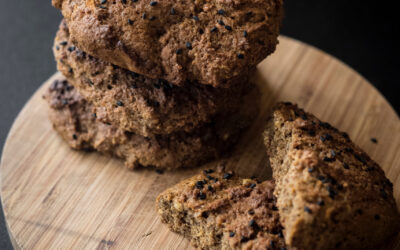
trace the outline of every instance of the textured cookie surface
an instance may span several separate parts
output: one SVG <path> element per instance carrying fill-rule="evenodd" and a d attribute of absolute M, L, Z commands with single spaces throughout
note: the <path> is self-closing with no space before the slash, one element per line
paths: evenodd
<path fill-rule="evenodd" d="M 151 78 L 159 78 L 164 79 L 176 85 L 180 85 L 189 80 L 196 80 L 204 84 L 215 85 L 229 85 L 230 80 L 253 68 L 263 59 L 275 50 L 282 14 L 282 0 L 236 0 L 232 1 L 218 0 L 198 0 L 194 1 L 168 0 L 159 1 L 145 0 L 136 1 L 128 0 L 53 0 L 53 5 L 62 10 L 62 14 L 67 20 L 73 40 L 79 48 L 93 56 Z"/>
<path fill-rule="evenodd" d="M 280 103 L 275 107 L 264 134 L 266 146 L 276 183 L 275 193 L 282 223 L 286 242 L 289 246 L 301 249 L 372 249 L 384 242 L 389 237 L 398 232 L 399 216 L 393 195 L 392 183 L 386 178 L 382 169 L 361 149 L 353 143 L 345 133 L 339 131 L 327 123 L 322 122 L 312 115 L 289 103 Z"/>
<path fill-rule="evenodd" d="M 207 170 L 203 173 L 186 180 L 164 191 L 157 199 L 156 207 L 162 221 L 168 225 L 170 229 L 190 239 L 192 245 L 200 249 L 284 249 L 284 244 L 278 212 L 275 206 L 275 199 L 273 195 L 274 185 L 272 181 L 267 181 L 260 183 L 250 179 L 241 179 L 231 172 Z"/>
<path fill-rule="evenodd" d="M 222 117 L 211 124 L 207 124 L 198 128 L 191 133 L 179 132 L 165 136 L 155 135 L 146 137 L 121 130 L 104 123 L 97 121 L 96 117 L 90 104 L 85 101 L 67 81 L 60 80 L 54 82 L 44 97 L 48 101 L 50 108 L 50 118 L 55 128 L 72 148 L 87 150 L 92 149 L 125 159 L 126 165 L 130 168 L 141 166 L 150 166 L 158 168 L 170 169 L 182 167 L 193 167 L 216 158 L 229 149 L 238 140 L 240 132 L 249 124 L 251 115 L 237 114 L 236 116 Z"/>
<path fill-rule="evenodd" d="M 65 22 L 62 22 L 55 41 L 54 52 L 57 62 L 58 69 L 66 76 L 69 81 L 87 101 L 91 102 L 96 109 L 97 118 L 102 121 L 124 130 L 133 132 L 146 136 L 150 134 L 167 134 L 178 131 L 184 131 L 189 132 L 202 123 L 210 122 L 215 115 L 223 113 L 233 113 L 238 110 L 242 102 L 242 96 L 254 86 L 247 82 L 246 77 L 234 84 L 229 88 L 217 88 L 197 83 L 189 84 L 179 87 L 162 80 L 148 78 L 94 58 L 79 49 L 71 42 L 68 28 Z"/>

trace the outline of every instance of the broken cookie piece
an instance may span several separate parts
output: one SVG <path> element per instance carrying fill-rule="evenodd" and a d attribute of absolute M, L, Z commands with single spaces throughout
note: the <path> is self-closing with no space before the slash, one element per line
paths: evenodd
<path fill-rule="evenodd" d="M 275 199 L 273 195 L 274 187 L 273 181 L 265 181 L 260 183 L 251 179 L 243 179 L 230 172 L 226 172 L 221 169 L 217 171 L 206 170 L 202 173 L 186 180 L 168 189 L 158 196 L 156 205 L 162 221 L 173 231 L 183 235 L 191 241 L 192 245 L 200 249 L 285 249 L 284 241 L 278 212 L 275 205 Z"/>
<path fill-rule="evenodd" d="M 347 134 L 340 131 L 329 124 L 321 121 L 313 115 L 290 103 L 279 103 L 274 109 L 268 122 L 264 135 L 265 144 L 276 185 L 275 194 L 277 198 L 277 205 L 284 230 L 285 239 L 288 246 L 299 249 L 367 249 L 375 248 L 385 242 L 389 237 L 398 232 L 399 226 L 399 215 L 393 195 L 393 187 L 391 182 L 386 178 L 383 170 L 359 147 L 352 142 Z"/>

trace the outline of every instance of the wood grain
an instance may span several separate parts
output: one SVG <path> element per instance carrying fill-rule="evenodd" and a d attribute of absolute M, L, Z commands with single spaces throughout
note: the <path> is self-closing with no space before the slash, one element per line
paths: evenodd
<path fill-rule="evenodd" d="M 155 198 L 161 191 L 183 179 L 197 173 L 201 168 L 168 172 L 160 175 L 150 170 L 127 171 L 121 161 L 103 156 L 97 153 L 84 153 L 70 150 L 52 128 L 47 118 L 46 103 L 41 97 L 48 85 L 60 75 L 56 74 L 45 83 L 26 104 L 13 125 L 4 148 L 1 165 L 1 198 L 10 233 L 14 240 L 15 247 L 27 249 L 51 249 L 74 248 L 98 249 L 119 248 L 142 249 L 185 249 L 189 246 L 187 240 L 169 231 L 158 219 L 154 206 Z M 263 94 L 261 108 L 262 112 L 254 125 L 243 137 L 231 156 L 226 158 L 227 166 L 246 176 L 256 175 L 265 178 L 270 178 L 272 172 L 265 164 L 266 156 L 260 133 L 271 106 L 279 100 L 284 100 L 294 102 L 344 131 L 374 159 L 381 165 L 394 185 L 396 201 L 400 204 L 400 126 L 399 117 L 376 89 L 357 73 L 342 63 L 321 51 L 289 38 L 281 37 L 277 52 L 259 65 L 255 78 L 261 87 Z M 212 167 L 220 162 L 214 162 L 202 167 Z M 400 246 L 398 240 L 390 247 L 395 248 Z M 371 142 L 372 137 L 377 138 L 378 144 Z"/>

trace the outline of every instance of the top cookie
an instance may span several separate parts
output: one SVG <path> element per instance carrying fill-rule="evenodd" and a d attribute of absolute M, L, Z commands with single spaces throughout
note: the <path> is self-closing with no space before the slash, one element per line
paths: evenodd
<path fill-rule="evenodd" d="M 70 29 L 72 40 L 82 50 L 105 61 L 144 75 L 150 78 L 162 78 L 178 86 L 189 80 L 196 80 L 201 83 L 216 86 L 227 86 L 231 79 L 237 77 L 256 65 L 275 50 L 283 10 L 282 5 L 282 0 L 235 0 L 231 1 L 221 0 L 176 1 L 166 0 L 162 1 L 140 0 L 51 0 L 54 6 L 61 9 Z"/>
<path fill-rule="evenodd" d="M 398 232 L 399 224 L 399 215 L 393 195 L 392 183 L 386 178 L 383 170 L 360 148 L 351 141 L 346 133 L 341 132 L 327 123 L 321 121 L 314 116 L 289 103 L 281 103 L 276 106 L 268 123 L 264 138 L 276 185 L 275 194 L 282 224 L 285 229 L 284 233 L 286 242 L 291 247 L 298 249 L 375 249 L 392 235 Z"/>

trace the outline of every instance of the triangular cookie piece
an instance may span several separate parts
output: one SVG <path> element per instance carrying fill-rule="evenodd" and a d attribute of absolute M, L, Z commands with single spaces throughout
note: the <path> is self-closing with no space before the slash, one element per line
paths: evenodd
<path fill-rule="evenodd" d="M 360 148 L 351 141 L 346 133 L 341 132 L 327 123 L 322 122 L 313 115 L 305 112 L 296 106 L 289 103 L 280 103 L 275 108 L 265 130 L 265 143 L 276 183 L 275 193 L 286 242 L 291 247 L 302 249 L 327 249 L 372 248 L 379 245 L 392 235 L 398 233 L 399 215 L 393 195 L 392 183 L 386 178 L 383 170 Z"/>

